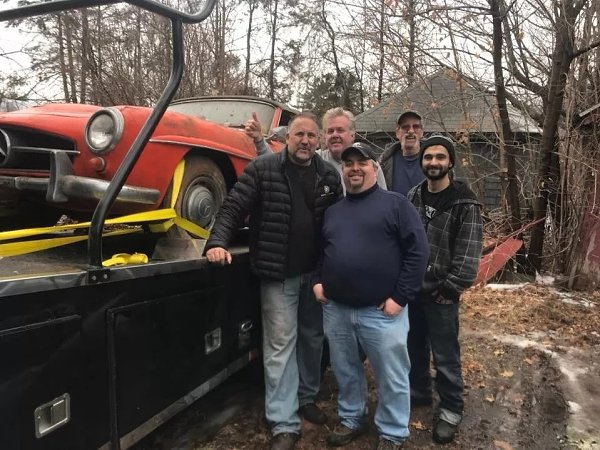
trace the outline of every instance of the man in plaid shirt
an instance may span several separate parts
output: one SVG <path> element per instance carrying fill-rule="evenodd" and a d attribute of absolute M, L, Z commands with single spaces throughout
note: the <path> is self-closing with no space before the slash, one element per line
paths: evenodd
<path fill-rule="evenodd" d="M 433 431 L 433 438 L 436 442 L 444 444 L 452 441 L 463 414 L 463 381 L 461 371 L 459 332 L 459 300 L 461 293 L 471 285 L 476 278 L 482 247 L 481 205 L 472 191 L 464 184 L 450 179 L 449 173 L 455 164 L 455 151 L 453 142 L 444 136 L 433 136 L 421 142 L 420 161 L 426 180 L 410 190 L 407 196 L 418 211 L 426 231 L 430 248 L 430 256 L 420 295 L 420 300 L 409 307 L 410 329 L 408 339 L 408 348 L 411 364 L 410 379 L 412 407 L 432 405 L 432 381 L 430 373 L 430 353 L 432 353 L 436 372 L 436 386 L 440 401 L 438 411 L 438 418 Z"/>

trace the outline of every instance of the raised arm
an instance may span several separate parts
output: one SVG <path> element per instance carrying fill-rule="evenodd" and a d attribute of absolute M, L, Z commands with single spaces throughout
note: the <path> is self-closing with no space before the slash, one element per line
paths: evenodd
<path fill-rule="evenodd" d="M 266 142 L 263 136 L 262 131 L 262 125 L 256 113 L 257 112 L 252 112 L 252 117 L 245 123 L 244 130 L 247 136 L 251 138 L 255 145 L 258 157 L 264 154 L 272 153 L 271 149 Z"/>

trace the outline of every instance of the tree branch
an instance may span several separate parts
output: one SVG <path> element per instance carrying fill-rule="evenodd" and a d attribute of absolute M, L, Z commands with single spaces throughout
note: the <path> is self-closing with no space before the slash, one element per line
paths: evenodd
<path fill-rule="evenodd" d="M 531 91 L 543 96 L 547 90 L 545 87 L 535 82 L 529 77 L 524 74 L 519 70 L 511 34 L 507 17 L 504 14 L 503 25 L 506 44 L 506 52 L 505 54 L 509 63 L 509 70 L 513 76 Z"/>
<path fill-rule="evenodd" d="M 574 59 L 580 56 L 585 53 L 589 52 L 595 48 L 600 46 L 600 40 L 580 49 L 575 50 L 571 55 L 571 58 Z"/>

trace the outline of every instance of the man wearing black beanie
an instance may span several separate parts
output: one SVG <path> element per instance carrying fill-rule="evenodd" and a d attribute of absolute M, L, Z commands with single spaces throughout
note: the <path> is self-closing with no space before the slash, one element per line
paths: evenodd
<path fill-rule="evenodd" d="M 452 441 L 463 416 L 463 384 L 458 336 L 459 328 L 459 301 L 461 293 L 473 283 L 477 273 L 482 247 L 481 205 L 472 191 L 463 183 L 451 180 L 449 174 L 455 164 L 456 156 L 453 141 L 443 136 L 435 135 L 421 142 L 419 160 L 426 180 L 410 190 L 407 196 L 418 211 L 426 231 L 430 250 L 429 262 L 418 300 L 409 309 L 410 329 L 408 339 L 408 349 L 411 363 L 410 382 L 412 406 L 432 405 L 432 380 L 430 374 L 430 353 L 432 353 L 436 372 L 436 386 L 440 400 L 437 417 L 433 432 L 433 440 L 444 445 Z"/>
<path fill-rule="evenodd" d="M 431 147 L 441 145 L 447 150 L 450 165 L 448 169 L 452 169 L 455 165 L 456 155 L 454 145 L 452 141 L 448 138 L 444 136 L 440 135 L 433 135 L 428 138 L 423 140 L 420 148 L 419 159 L 421 163 L 421 168 L 425 150 Z M 425 175 L 427 176 L 426 172 L 424 171 Z"/>

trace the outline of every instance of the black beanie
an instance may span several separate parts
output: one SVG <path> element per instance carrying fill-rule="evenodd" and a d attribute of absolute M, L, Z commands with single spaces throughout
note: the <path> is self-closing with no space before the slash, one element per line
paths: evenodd
<path fill-rule="evenodd" d="M 420 145 L 420 150 L 419 159 L 421 166 L 424 153 L 426 149 L 432 146 L 439 145 L 445 147 L 448 152 L 450 161 L 450 162 L 454 168 L 455 164 L 455 150 L 454 143 L 448 138 L 444 136 L 440 135 L 433 135 L 425 139 L 422 139 Z"/>

